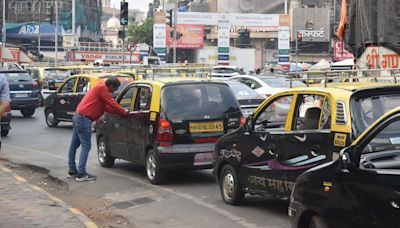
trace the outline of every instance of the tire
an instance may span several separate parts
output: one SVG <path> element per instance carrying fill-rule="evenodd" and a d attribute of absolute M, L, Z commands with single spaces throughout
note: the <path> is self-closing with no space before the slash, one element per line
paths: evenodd
<path fill-rule="evenodd" d="M 104 167 L 110 168 L 114 165 L 115 159 L 115 158 L 110 155 L 110 152 L 108 146 L 107 146 L 103 137 L 100 137 L 98 140 L 97 144 L 98 150 L 98 159 L 101 166 Z"/>
<path fill-rule="evenodd" d="M 222 197 L 225 203 L 232 205 L 239 205 L 242 201 L 244 197 L 244 193 L 235 170 L 232 165 L 228 164 L 227 163 L 222 169 L 219 175 L 219 184 Z"/>
<path fill-rule="evenodd" d="M 166 173 L 165 170 L 161 169 L 160 166 L 159 159 L 157 155 L 154 150 L 150 150 L 147 155 L 146 164 L 146 172 L 148 179 L 149 180 L 151 184 L 158 185 L 164 182 L 165 180 Z"/>
<path fill-rule="evenodd" d="M 57 126 L 59 122 L 60 121 L 55 120 L 54 115 L 51 110 L 46 110 L 45 115 L 46 120 L 46 124 L 50 127 L 57 127 Z"/>
<path fill-rule="evenodd" d="M 309 226 L 307 227 L 312 228 L 329 228 L 329 227 L 326 222 L 321 216 L 316 215 L 314 216 L 310 219 L 310 220 Z"/>
<path fill-rule="evenodd" d="M 35 113 L 35 109 L 33 108 L 29 109 L 25 109 L 21 110 L 21 114 L 25 117 L 30 117 Z"/>
<path fill-rule="evenodd" d="M 9 132 L 9 128 L 5 129 L 5 126 L 1 126 L 1 137 L 6 137 L 7 136 Z"/>

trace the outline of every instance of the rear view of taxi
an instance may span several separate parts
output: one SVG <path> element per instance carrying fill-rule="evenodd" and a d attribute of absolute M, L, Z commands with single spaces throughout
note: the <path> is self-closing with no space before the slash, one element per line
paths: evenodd
<path fill-rule="evenodd" d="M 244 120 L 238 103 L 229 87 L 224 83 L 201 79 L 177 78 L 159 78 L 153 81 L 137 81 L 130 84 L 124 89 L 117 99 L 119 104 L 131 112 L 129 118 L 121 118 L 115 115 L 105 114 L 98 122 L 97 137 L 99 162 L 102 166 L 109 167 L 113 166 L 116 157 L 146 166 L 146 171 L 149 181 L 154 184 L 161 184 L 166 176 L 166 171 L 173 169 L 196 169 L 211 168 L 211 161 L 214 149 L 214 144 L 220 136 L 239 127 Z"/>

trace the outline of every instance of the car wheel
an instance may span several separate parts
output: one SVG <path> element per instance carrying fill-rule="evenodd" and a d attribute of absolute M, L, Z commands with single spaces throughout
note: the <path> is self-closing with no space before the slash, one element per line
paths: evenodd
<path fill-rule="evenodd" d="M 25 117 L 30 117 L 35 113 L 35 109 L 34 108 L 32 109 L 25 109 L 21 110 L 22 115 Z"/>
<path fill-rule="evenodd" d="M 316 215 L 312 217 L 309 224 L 309 228 L 328 228 L 328 226 L 326 222 L 321 216 Z"/>
<path fill-rule="evenodd" d="M 1 137 L 6 137 L 8 135 L 9 131 L 9 129 L 7 129 L 9 128 L 5 129 L 5 126 L 1 126 Z"/>
<path fill-rule="evenodd" d="M 50 127 L 57 127 L 57 126 L 59 122 L 56 120 L 55 119 L 54 115 L 51 110 L 46 110 L 45 115 L 46 120 L 46 124 Z"/>
<path fill-rule="evenodd" d="M 103 137 L 100 137 L 98 140 L 98 158 L 99 162 L 102 167 L 107 167 L 109 168 L 113 166 L 115 161 L 115 158 L 110 155 L 110 153 L 109 149 L 106 144 Z"/>
<path fill-rule="evenodd" d="M 163 170 L 160 168 L 159 159 L 157 155 L 154 150 L 150 150 L 147 155 L 146 164 L 146 170 L 147 176 L 150 182 L 151 183 L 156 185 L 160 184 L 164 181 L 165 177 L 165 170 Z"/>
<path fill-rule="evenodd" d="M 232 205 L 236 205 L 240 204 L 244 197 L 244 193 L 241 186 L 237 175 L 235 170 L 232 165 L 227 164 L 221 170 L 219 178 L 220 182 L 219 184 L 222 197 L 225 203 Z"/>

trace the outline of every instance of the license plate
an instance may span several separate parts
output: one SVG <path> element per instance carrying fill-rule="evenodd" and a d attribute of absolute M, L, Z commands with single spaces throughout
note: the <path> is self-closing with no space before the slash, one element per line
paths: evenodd
<path fill-rule="evenodd" d="M 16 93 L 15 96 L 16 97 L 20 98 L 21 97 L 26 97 L 30 96 L 26 93 Z"/>
<path fill-rule="evenodd" d="M 190 132 L 217 132 L 222 131 L 224 130 L 223 125 L 223 121 L 214 121 L 210 122 L 189 122 Z"/>

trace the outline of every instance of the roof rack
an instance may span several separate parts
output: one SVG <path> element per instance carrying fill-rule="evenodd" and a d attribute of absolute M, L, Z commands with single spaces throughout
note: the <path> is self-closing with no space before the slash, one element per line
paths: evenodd
<path fill-rule="evenodd" d="M 374 69 L 342 70 L 320 71 L 310 71 L 291 73 L 289 73 L 285 76 L 289 78 L 291 87 L 292 87 L 292 81 L 300 81 L 305 82 L 309 87 L 309 84 L 323 83 L 326 88 L 329 83 L 352 82 L 375 82 L 392 83 L 396 83 L 400 81 L 400 68 L 391 68 L 389 69 Z"/>

